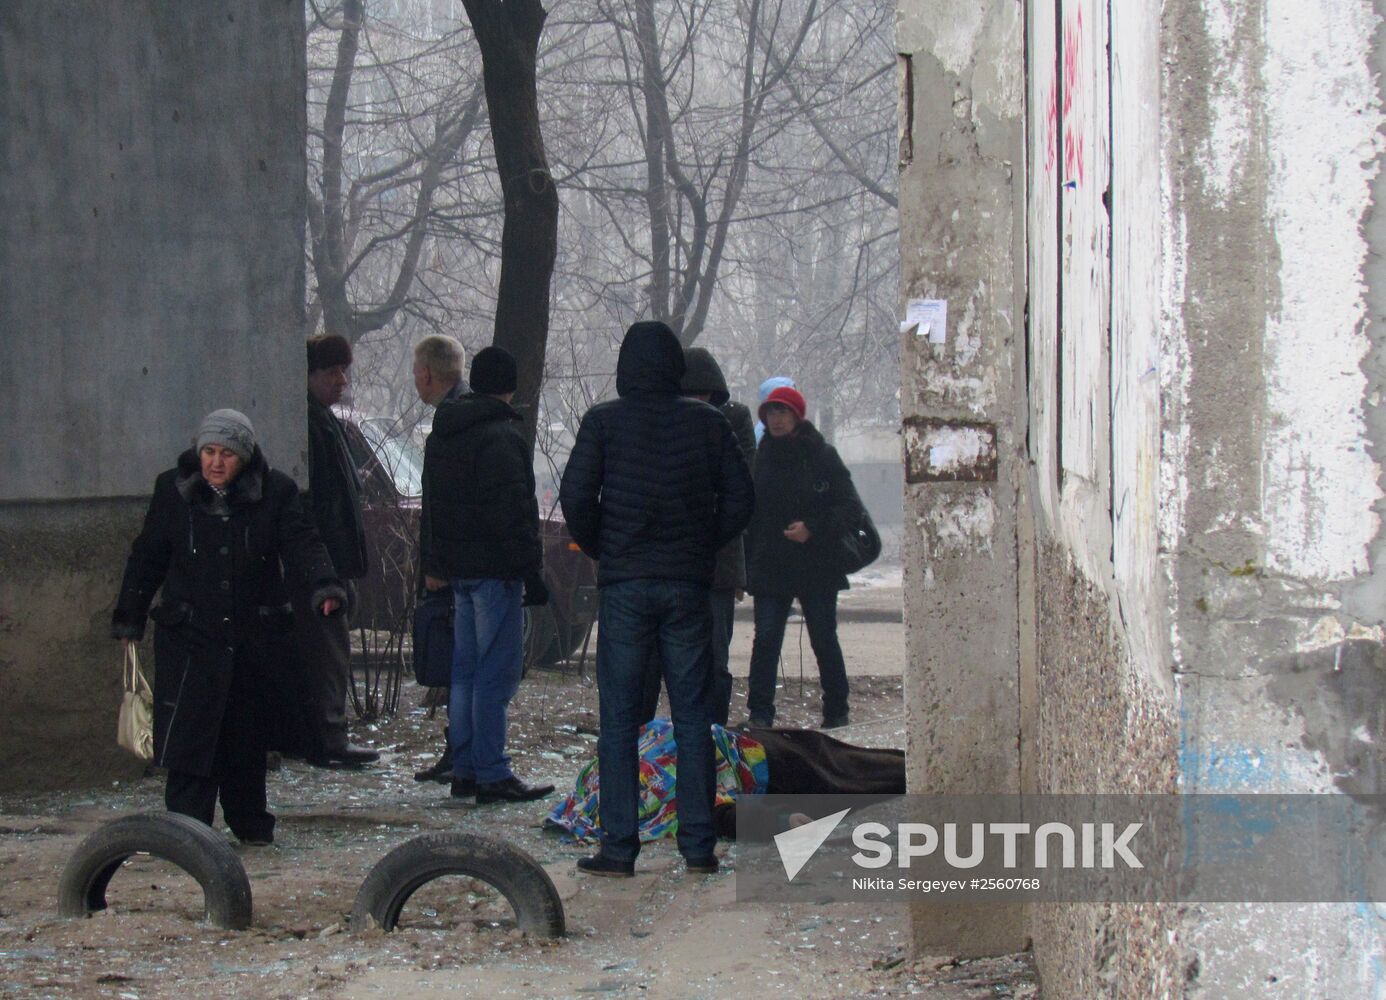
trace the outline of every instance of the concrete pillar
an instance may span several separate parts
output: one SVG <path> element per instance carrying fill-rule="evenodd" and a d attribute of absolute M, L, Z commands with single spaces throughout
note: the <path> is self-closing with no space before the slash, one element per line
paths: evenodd
<path fill-rule="evenodd" d="M 1015 428 L 1023 426 L 1023 361 L 1024 283 L 1024 75 L 1022 7 L 1018 0 L 986 0 L 962 5 L 948 0 L 902 0 L 898 30 L 901 95 L 901 177 L 902 405 L 906 458 L 906 533 L 905 607 L 907 658 L 905 679 L 910 789 L 917 793 L 1017 793 L 1020 788 L 1016 510 L 1022 462 Z M 1010 952 L 1025 946 L 1021 906 L 920 904 L 914 911 L 914 942 L 917 952 L 972 956 Z M 927 301 L 946 301 L 946 323 Z"/>
<path fill-rule="evenodd" d="M 7 210 L 0 237 L 0 584 L 0 668 L 8 720 L 0 736 L 0 788 L 90 783 L 140 767 L 114 745 L 121 656 L 107 630 L 123 563 L 157 472 L 172 465 L 206 411 L 229 405 L 249 414 L 271 463 L 303 479 L 306 432 L 303 337 L 306 108 L 304 18 L 302 0 L 245 0 L 236 4 L 101 3 L 8 0 L 0 6 L 0 202 Z"/>

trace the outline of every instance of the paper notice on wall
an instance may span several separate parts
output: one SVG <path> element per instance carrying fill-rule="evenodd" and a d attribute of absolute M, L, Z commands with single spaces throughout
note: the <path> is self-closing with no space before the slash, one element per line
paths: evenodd
<path fill-rule="evenodd" d="M 901 324 L 902 334 L 913 329 L 917 336 L 926 337 L 931 344 L 942 344 L 946 342 L 947 324 L 947 300 L 915 299 L 908 302 L 905 320 Z"/>

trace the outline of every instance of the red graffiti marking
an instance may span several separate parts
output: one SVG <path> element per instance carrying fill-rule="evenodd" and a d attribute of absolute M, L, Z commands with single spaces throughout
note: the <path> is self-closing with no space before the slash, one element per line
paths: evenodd
<path fill-rule="evenodd" d="M 1064 123 L 1064 170 L 1067 181 L 1081 186 L 1085 179 L 1085 139 L 1083 123 L 1078 122 L 1081 90 L 1083 16 L 1081 5 L 1065 26 L 1064 33 L 1063 65 L 1064 77 L 1063 117 Z"/>
<path fill-rule="evenodd" d="M 1044 170 L 1046 175 L 1052 174 L 1057 160 L 1057 143 L 1056 138 L 1058 119 L 1057 80 L 1050 82 L 1046 100 L 1046 106 L 1044 136 Z"/>

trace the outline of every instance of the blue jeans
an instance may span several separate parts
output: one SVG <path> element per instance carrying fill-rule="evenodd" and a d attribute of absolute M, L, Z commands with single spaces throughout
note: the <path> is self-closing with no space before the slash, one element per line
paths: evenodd
<path fill-rule="evenodd" d="M 459 578 L 451 580 L 454 599 L 454 646 L 448 714 L 448 737 L 454 777 L 490 784 L 512 777 L 509 758 L 505 753 L 508 705 L 518 689 L 522 673 L 522 581 Z"/>
<path fill-rule="evenodd" d="M 729 650 L 733 635 L 735 604 L 735 593 L 731 590 L 711 590 L 709 596 L 711 630 L 712 682 L 709 695 L 709 706 L 712 722 L 725 727 L 728 723 L 733 682 L 729 667 Z M 661 687 L 662 671 L 657 653 L 651 657 L 645 676 L 641 716 L 642 724 L 649 722 L 656 715 Z"/>
<path fill-rule="evenodd" d="M 715 768 L 708 698 L 711 681 L 710 618 L 707 586 L 688 582 L 644 579 L 611 583 L 601 588 L 598 625 L 597 674 L 600 707 L 599 766 L 599 802 L 603 856 L 618 861 L 633 862 L 639 852 L 638 820 L 640 792 L 637 735 L 641 724 L 643 678 L 649 662 L 657 655 L 669 697 L 677 755 L 677 845 L 684 858 L 701 859 L 713 855 L 717 840 L 713 819 Z"/>
<path fill-rule="evenodd" d="M 749 672 L 748 711 L 753 718 L 773 721 L 775 713 L 774 700 L 779 661 L 787 620 L 795 598 L 775 595 L 759 595 L 754 598 L 754 638 Z M 824 718 L 839 717 L 848 711 L 848 684 L 845 662 L 837 636 L 836 619 L 837 591 L 828 590 L 798 595 L 798 599 L 803 613 L 812 649 L 816 657 L 823 694 L 822 706 Z"/>

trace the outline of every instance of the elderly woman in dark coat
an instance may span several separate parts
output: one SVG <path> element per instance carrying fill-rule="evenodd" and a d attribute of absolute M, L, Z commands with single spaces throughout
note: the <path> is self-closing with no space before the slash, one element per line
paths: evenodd
<path fill-rule="evenodd" d="M 274 818 L 267 810 L 265 772 L 267 689 L 293 621 L 280 562 L 294 583 L 313 591 L 313 607 L 323 615 L 336 613 L 346 599 L 330 560 L 301 504 L 295 481 L 269 467 L 255 440 L 249 419 L 233 409 L 213 411 L 201 424 L 193 448 L 180 456 L 177 467 L 159 475 L 141 533 L 133 543 L 112 621 L 112 634 L 126 643 L 143 637 L 147 616 L 155 621 L 154 763 L 167 768 L 166 807 L 211 825 L 218 796 L 229 828 L 241 841 L 254 844 L 272 843 Z M 150 604 L 162 585 L 161 602 L 151 612 Z"/>

